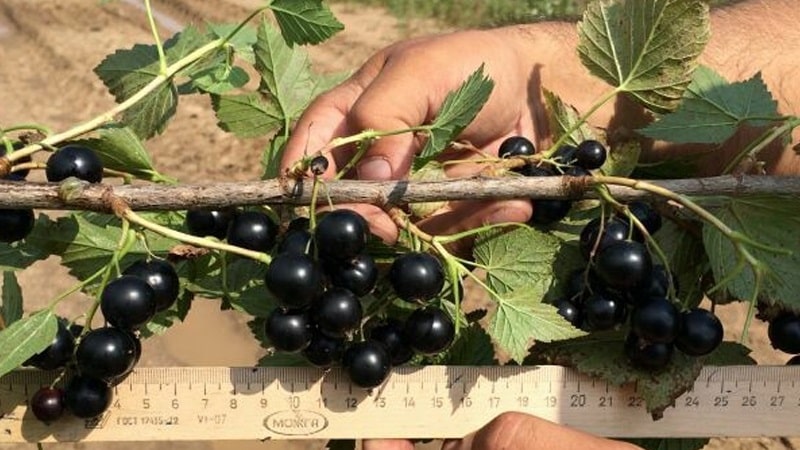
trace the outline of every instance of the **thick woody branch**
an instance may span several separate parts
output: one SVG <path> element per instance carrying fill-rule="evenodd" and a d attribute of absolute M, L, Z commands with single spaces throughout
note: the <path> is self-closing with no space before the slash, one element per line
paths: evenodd
<path fill-rule="evenodd" d="M 0 209 L 29 208 L 63 210 L 70 209 L 104 211 L 110 210 L 103 198 L 110 190 L 134 210 L 179 210 L 191 208 L 220 208 L 234 206 L 276 204 L 308 205 L 311 200 L 312 183 L 308 180 L 297 185 L 295 180 L 280 179 L 254 182 L 167 186 L 163 185 L 127 185 L 117 186 L 84 184 L 80 189 L 69 189 L 69 194 L 61 196 L 59 184 L 0 182 Z M 596 198 L 592 187 L 596 181 L 591 178 L 553 177 L 508 177 L 504 178 L 475 178 L 440 181 L 329 181 L 321 188 L 320 202 L 327 203 L 327 194 L 334 203 L 359 203 L 398 204 L 447 200 L 469 200 L 521 198 L 564 199 Z M 693 196 L 730 196 L 734 197 L 781 194 L 788 196 L 800 196 L 800 177 L 740 176 L 723 176 L 699 179 L 659 180 L 651 183 L 682 195 Z M 620 186 L 610 186 L 612 196 L 622 201 L 653 199 L 658 197 L 651 193 Z"/>

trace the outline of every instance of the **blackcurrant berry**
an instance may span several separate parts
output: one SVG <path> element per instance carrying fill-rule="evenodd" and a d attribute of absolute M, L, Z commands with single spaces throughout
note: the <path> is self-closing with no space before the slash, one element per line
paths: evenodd
<path fill-rule="evenodd" d="M 567 299 L 560 299 L 552 305 L 558 309 L 558 313 L 566 320 L 576 327 L 580 327 L 582 322 L 582 313 L 579 307 L 577 306 L 571 301 Z"/>
<path fill-rule="evenodd" d="M 337 287 L 333 287 L 325 292 L 321 297 L 312 304 L 311 311 L 313 321 L 321 332 L 329 336 L 337 338 L 343 338 L 349 332 L 355 329 L 360 325 L 363 313 L 361 303 L 353 293 L 346 289 Z"/>
<path fill-rule="evenodd" d="M 651 298 L 666 297 L 668 293 L 670 278 L 672 279 L 674 289 L 676 293 L 678 292 L 677 279 L 670 274 L 663 265 L 654 265 L 649 275 L 645 276 L 643 280 L 632 289 L 631 293 L 634 303 L 639 303 L 647 300 Z"/>
<path fill-rule="evenodd" d="M 659 231 L 662 226 L 662 219 L 655 209 L 646 203 L 638 200 L 627 205 L 630 212 L 645 228 L 651 235 Z M 627 215 L 620 215 L 621 219 L 626 222 L 630 221 Z"/>
<path fill-rule="evenodd" d="M 280 308 L 276 308 L 268 317 L 265 326 L 265 336 L 268 338 L 275 349 L 281 351 L 289 353 L 296 353 L 301 351 L 307 347 L 312 339 L 313 333 L 310 321 L 306 312 L 299 310 L 284 310 Z"/>
<path fill-rule="evenodd" d="M 631 329 L 640 337 L 652 343 L 671 343 L 676 339 L 681 322 L 679 312 L 673 303 L 665 298 L 653 298 L 638 306 L 634 310 L 631 316 Z"/>
<path fill-rule="evenodd" d="M 289 229 L 284 235 L 278 247 L 278 253 L 288 253 L 305 254 L 310 250 L 310 244 L 312 240 L 312 236 L 310 232 L 306 230 L 294 229 Z"/>
<path fill-rule="evenodd" d="M 327 270 L 331 283 L 335 286 L 347 289 L 357 296 L 361 297 L 370 293 L 374 288 L 377 282 L 378 276 L 378 269 L 374 259 L 368 254 L 362 253 L 351 260 L 343 262 L 336 262 L 329 264 Z"/>
<path fill-rule="evenodd" d="M 649 253 L 643 244 L 633 241 L 620 241 L 611 244 L 597 254 L 595 269 L 601 280 L 609 287 L 620 290 L 629 290 L 641 282 L 652 270 L 652 261 Z"/>
<path fill-rule="evenodd" d="M 443 351 L 449 347 L 453 340 L 455 335 L 455 327 L 450 317 L 443 310 L 436 308 L 431 307 L 417 309 L 407 318 L 403 332 L 403 339 L 413 349 L 417 352 L 426 355 L 434 355 Z"/>
<path fill-rule="evenodd" d="M 568 200 L 538 199 L 533 199 L 533 213 L 529 222 L 533 225 L 548 225 L 559 221 L 566 217 L 572 207 L 572 202 Z"/>
<path fill-rule="evenodd" d="M 390 355 L 383 345 L 374 341 L 365 341 L 352 344 L 346 350 L 343 357 L 343 365 L 353 384 L 362 388 L 369 389 L 379 386 L 385 381 L 389 374 L 392 367 Z"/>
<path fill-rule="evenodd" d="M 300 230 L 307 231 L 310 226 L 310 222 L 309 218 L 305 217 L 296 217 L 289 222 L 287 229 L 291 231 L 292 230 Z"/>
<path fill-rule="evenodd" d="M 444 270 L 438 259 L 431 254 L 419 252 L 410 252 L 397 257 L 391 265 L 388 276 L 395 293 L 400 298 L 411 302 L 428 300 L 439 294 L 444 285 Z"/>
<path fill-rule="evenodd" d="M 123 275 L 107 285 L 101 295 L 101 309 L 107 322 L 115 327 L 129 330 L 138 328 L 147 323 L 156 314 L 156 294 L 153 288 L 143 279 L 133 275 Z"/>
<path fill-rule="evenodd" d="M 346 209 L 338 209 L 324 215 L 317 224 L 314 235 L 314 240 L 320 257 L 331 260 L 348 260 L 363 252 L 366 247 L 369 230 L 368 224 L 363 217 L 354 211 Z"/>
<path fill-rule="evenodd" d="M 398 320 L 390 317 L 386 322 L 378 325 L 369 330 L 368 338 L 373 341 L 379 342 L 385 346 L 390 355 L 391 359 L 393 365 L 400 365 L 406 363 L 413 357 L 414 353 L 413 349 L 406 343 L 403 337 L 403 323 Z"/>
<path fill-rule="evenodd" d="M 187 211 L 185 222 L 187 228 L 192 235 L 203 237 L 208 236 L 212 236 L 222 240 L 226 237 L 229 225 L 234 216 L 233 210 L 214 210 L 192 209 Z"/>
<path fill-rule="evenodd" d="M 669 363 L 674 352 L 674 348 L 672 344 L 658 343 L 651 343 L 631 333 L 627 338 L 624 347 L 625 353 L 633 365 L 640 368 L 653 371 L 659 370 L 665 368 Z"/>
<path fill-rule="evenodd" d="M 582 167 L 578 166 L 573 166 L 568 168 L 564 171 L 564 175 L 569 176 L 576 177 L 580 177 L 591 176 L 591 173 L 586 169 Z"/>
<path fill-rule="evenodd" d="M 34 226 L 34 214 L 32 209 L 0 209 L 0 242 L 12 243 L 23 239 L 29 235 Z"/>
<path fill-rule="evenodd" d="M 554 175 L 553 171 L 548 167 L 543 165 L 539 165 L 532 163 L 530 163 L 520 168 L 514 170 L 527 177 L 546 177 Z"/>
<path fill-rule="evenodd" d="M 624 302 L 612 296 L 596 293 L 586 300 L 583 309 L 585 324 L 589 330 L 596 331 L 608 330 L 624 322 L 627 312 Z"/>
<path fill-rule="evenodd" d="M 315 175 L 320 176 L 324 174 L 327 170 L 329 166 L 329 160 L 324 156 L 320 155 L 313 158 L 309 164 L 309 168 L 311 172 Z"/>
<path fill-rule="evenodd" d="M 68 145 L 59 149 L 48 158 L 46 165 L 46 177 L 49 182 L 58 182 L 70 177 L 73 177 L 93 183 L 98 183 L 102 181 L 103 175 L 103 164 L 101 160 L 94 151 L 86 147 L 75 145 Z"/>
<path fill-rule="evenodd" d="M 641 243 L 641 235 L 631 230 L 629 224 L 615 218 L 604 221 L 600 218 L 595 218 L 586 225 L 581 232 L 579 242 L 580 250 L 585 259 L 589 260 L 593 249 L 596 255 L 611 244 L 617 242 L 626 240 L 630 237 Z"/>
<path fill-rule="evenodd" d="M 79 343 L 76 353 L 77 366 L 80 374 L 109 381 L 130 371 L 134 366 L 136 359 L 136 344 L 128 332 L 115 328 L 105 327 L 92 330 L 83 336 Z"/>
<path fill-rule="evenodd" d="M 499 147 L 498 154 L 500 158 L 509 158 L 519 156 L 532 156 L 536 152 L 534 144 L 526 138 L 522 136 L 513 136 L 504 140 Z"/>
<path fill-rule="evenodd" d="M 769 338 L 773 347 L 778 350 L 791 354 L 796 354 L 800 353 L 800 316 L 792 314 L 783 314 L 770 322 L 768 330 Z"/>
<path fill-rule="evenodd" d="M 27 169 L 14 171 L 1 178 L 10 181 L 21 181 L 25 179 L 31 170 Z M 25 156 L 15 161 L 13 165 L 19 165 L 32 162 L 31 156 Z M 6 156 L 7 151 L 5 145 L 0 140 L 0 157 Z M 13 150 L 18 150 L 26 146 L 21 142 L 14 142 L 12 145 Z"/>
<path fill-rule="evenodd" d="M 576 163 L 579 166 L 587 170 L 593 170 L 598 169 L 605 163 L 607 156 L 606 148 L 599 142 L 594 140 L 586 140 L 579 144 L 575 153 Z"/>
<path fill-rule="evenodd" d="M 289 308 L 302 308 L 307 306 L 323 292 L 323 273 L 315 261 L 309 255 L 294 253 L 283 253 L 276 256 L 269 265 L 265 277 L 265 284 L 267 288 L 277 299 L 282 306 Z"/>
<path fill-rule="evenodd" d="M 137 277 L 145 281 L 154 290 L 156 305 L 156 311 L 162 311 L 167 309 L 173 305 L 178 298 L 180 287 L 180 280 L 174 268 L 170 263 L 163 260 L 154 259 L 149 261 L 140 260 L 128 267 L 123 273 L 123 275 L 129 275 Z"/>
<path fill-rule="evenodd" d="M 58 329 L 50 345 L 41 352 L 28 359 L 27 364 L 43 370 L 52 370 L 63 367 L 69 362 L 72 357 L 75 347 L 75 338 L 69 330 L 66 320 L 60 318 L 58 321 Z"/>
<path fill-rule="evenodd" d="M 786 365 L 792 366 L 795 365 L 800 365 L 800 355 L 796 355 L 787 361 Z"/>
<path fill-rule="evenodd" d="M 63 391 L 59 388 L 43 387 L 35 392 L 30 401 L 30 407 L 35 417 L 39 420 L 46 423 L 52 422 L 58 419 L 63 415 L 64 410 Z"/>
<path fill-rule="evenodd" d="M 577 150 L 576 146 L 568 145 L 564 145 L 560 147 L 552 154 L 551 159 L 563 165 L 570 165 L 574 162 Z"/>
<path fill-rule="evenodd" d="M 703 356 L 712 352 L 719 346 L 723 339 L 724 332 L 722 322 L 711 312 L 700 308 L 696 308 L 682 314 L 681 313 L 679 331 L 675 343 L 676 347 L 682 352 L 690 356 Z"/>
<path fill-rule="evenodd" d="M 309 345 L 303 350 L 303 355 L 309 363 L 317 367 L 324 368 L 328 368 L 340 362 L 345 348 L 345 343 L 344 339 L 336 338 L 332 338 L 321 333 L 314 333 Z"/>
<path fill-rule="evenodd" d="M 275 243 L 278 232 L 278 225 L 267 215 L 263 213 L 254 211 L 248 211 L 239 214 L 234 217 L 230 224 L 227 236 L 228 243 L 240 247 L 256 251 L 265 252 L 269 252 Z"/>
<path fill-rule="evenodd" d="M 64 391 L 64 404 L 69 411 L 75 416 L 79 418 L 90 419 L 98 416 L 105 412 L 111 404 L 113 394 L 110 386 L 104 381 L 84 375 L 80 375 L 74 377 L 67 385 Z"/>

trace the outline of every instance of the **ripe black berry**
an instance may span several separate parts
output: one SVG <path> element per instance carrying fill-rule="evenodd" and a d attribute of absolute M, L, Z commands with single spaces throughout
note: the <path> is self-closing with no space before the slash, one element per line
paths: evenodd
<path fill-rule="evenodd" d="M 768 334 L 772 345 L 775 349 L 791 354 L 796 354 L 800 353 L 800 316 L 792 314 L 783 314 L 770 322 L 768 330 Z"/>
<path fill-rule="evenodd" d="M 579 144 L 575 153 L 576 163 L 579 166 L 587 170 L 593 170 L 598 169 L 606 162 L 607 152 L 605 148 L 600 142 L 593 140 L 586 140 Z"/>
<path fill-rule="evenodd" d="M 327 170 L 329 166 L 329 160 L 324 156 L 320 155 L 313 158 L 310 163 L 309 166 L 310 171 L 315 175 L 320 176 L 324 174 Z"/>
<path fill-rule="evenodd" d="M 46 176 L 48 181 L 53 182 L 58 182 L 70 177 L 75 177 L 93 183 L 98 183 L 102 181 L 103 175 L 103 165 L 101 160 L 94 151 L 86 147 L 75 145 L 68 145 L 61 148 L 50 156 L 46 164 Z"/>
<path fill-rule="evenodd" d="M 62 416 L 64 409 L 63 392 L 60 388 L 42 387 L 34 394 L 30 401 L 30 406 L 33 413 L 36 418 L 41 421 L 47 423 L 57 420 Z"/>
<path fill-rule="evenodd" d="M 627 205 L 628 209 L 635 218 L 638 219 L 651 235 L 659 231 L 662 226 L 662 217 L 651 206 L 644 202 L 636 201 Z M 620 215 L 621 219 L 626 222 L 630 221 L 626 215 Z"/>
<path fill-rule="evenodd" d="M 23 239 L 29 235 L 34 226 L 34 214 L 32 209 L 0 209 L 0 242 L 12 243 Z"/>
<path fill-rule="evenodd" d="M 580 327 L 582 320 L 582 313 L 579 307 L 578 307 L 571 301 L 567 299 L 561 299 L 556 301 L 553 306 L 557 308 L 560 315 L 566 320 L 576 327 Z"/>
<path fill-rule="evenodd" d="M 310 321 L 307 314 L 303 311 L 295 310 L 284 310 L 280 308 L 276 308 L 268 317 L 265 326 L 265 334 L 275 349 L 283 352 L 292 353 L 300 352 L 308 346 L 312 338 L 313 333 Z"/>
<path fill-rule="evenodd" d="M 123 275 L 107 285 L 101 295 L 101 309 L 107 322 L 115 327 L 129 330 L 138 328 L 147 323 L 156 314 L 156 294 L 153 288 L 143 279 L 133 275 Z"/>
<path fill-rule="evenodd" d="M 278 231 L 278 225 L 267 215 L 263 213 L 254 211 L 246 211 L 235 216 L 230 224 L 227 235 L 228 243 L 237 246 L 256 251 L 267 252 L 271 250 L 275 243 Z"/>
<path fill-rule="evenodd" d="M 41 352 L 30 358 L 26 363 L 43 370 L 53 370 L 64 366 L 71 360 L 75 346 L 75 338 L 68 328 L 68 325 L 65 319 L 58 319 L 58 329 L 54 338 L 50 345 Z"/>
<path fill-rule="evenodd" d="M 796 355 L 787 361 L 786 365 L 790 366 L 795 365 L 800 365 L 800 355 Z"/>
<path fill-rule="evenodd" d="M 278 246 L 278 253 L 287 253 L 306 254 L 311 249 L 310 244 L 312 240 L 312 236 L 310 232 L 306 230 L 295 229 L 291 229 L 284 234 L 283 238 Z"/>
<path fill-rule="evenodd" d="M 551 159 L 563 165 L 572 165 L 575 159 L 577 148 L 571 145 L 563 145 L 556 150 L 552 155 Z"/>
<path fill-rule="evenodd" d="M 652 261 L 647 249 L 643 244 L 632 241 L 620 241 L 609 245 L 597 254 L 595 270 L 602 281 L 611 288 L 621 290 L 628 290 L 640 283 L 642 279 L 652 271 Z"/>
<path fill-rule="evenodd" d="M 624 322 L 627 311 L 626 307 L 623 301 L 611 296 L 598 293 L 596 293 L 587 299 L 583 307 L 585 324 L 591 331 L 600 331 L 610 329 Z"/>
<path fill-rule="evenodd" d="M 337 287 L 333 287 L 325 292 L 321 297 L 312 304 L 311 311 L 312 317 L 319 330 L 326 335 L 337 338 L 343 338 L 349 332 L 353 330 L 360 325 L 363 313 L 361 303 L 353 293 L 346 289 Z"/>
<path fill-rule="evenodd" d="M 267 288 L 278 300 L 282 306 L 289 308 L 302 308 L 308 305 L 322 293 L 323 287 L 323 274 L 316 262 L 309 255 L 294 253 L 283 253 L 275 257 L 270 264 L 265 275 L 265 284 Z"/>
<path fill-rule="evenodd" d="M 390 355 L 392 364 L 395 365 L 400 365 L 409 361 L 414 355 L 413 349 L 406 343 L 403 337 L 403 323 L 396 319 L 389 318 L 386 322 L 378 325 L 369 330 L 368 338 L 373 341 L 379 342 L 385 346 Z"/>
<path fill-rule="evenodd" d="M 679 312 L 672 302 L 665 298 L 653 298 L 636 307 L 631 316 L 631 329 L 640 337 L 652 343 L 670 343 L 675 340 L 679 330 L 680 322 Z"/>
<path fill-rule="evenodd" d="M 626 340 L 624 347 L 625 353 L 634 366 L 649 370 L 658 370 L 662 369 L 668 365 L 674 352 L 674 348 L 672 344 L 658 343 L 651 343 L 631 333 Z"/>
<path fill-rule="evenodd" d="M 396 258 L 391 265 L 388 277 L 396 295 L 402 299 L 412 302 L 428 300 L 439 294 L 444 285 L 444 272 L 441 264 L 437 258 L 430 254 L 418 252 L 410 252 Z"/>
<path fill-rule="evenodd" d="M 2 179 L 10 181 L 21 181 L 25 179 L 31 170 L 28 169 L 14 171 L 8 174 L 4 177 Z M 14 165 L 19 165 L 32 162 L 31 156 L 26 156 L 21 158 L 14 161 Z M 0 140 L 0 157 L 6 156 L 7 152 L 6 146 Z M 11 145 L 13 150 L 18 150 L 26 146 L 21 142 L 15 142 Z"/>
<path fill-rule="evenodd" d="M 81 374 L 100 379 L 109 380 L 129 372 L 134 366 L 136 359 L 136 344 L 129 333 L 119 329 L 108 327 L 93 330 L 83 336 L 76 351 L 76 358 L 78 369 Z"/>
<path fill-rule="evenodd" d="M 157 311 L 162 311 L 172 306 L 177 299 L 180 288 L 180 283 L 179 278 L 173 266 L 169 263 L 163 260 L 154 259 L 149 261 L 140 260 L 128 267 L 123 273 L 123 275 L 131 275 L 143 280 L 154 290 Z"/>
<path fill-rule="evenodd" d="M 591 176 L 591 173 L 586 169 L 582 167 L 578 166 L 573 166 L 568 168 L 564 171 L 564 175 L 575 177 Z"/>
<path fill-rule="evenodd" d="M 314 239 L 319 255 L 323 258 L 331 260 L 348 260 L 363 252 L 367 243 L 369 228 L 364 218 L 356 212 L 346 209 L 339 209 L 324 215 L 317 225 L 314 235 Z"/>
<path fill-rule="evenodd" d="M 378 269 L 374 259 L 368 254 L 363 253 L 357 256 L 351 260 L 342 262 L 336 262 L 329 264 L 327 270 L 331 283 L 335 286 L 347 289 L 357 296 L 361 297 L 370 293 L 374 288 L 377 282 L 378 276 Z"/>
<path fill-rule="evenodd" d="M 307 231 L 310 226 L 310 222 L 309 218 L 305 217 L 296 217 L 290 221 L 286 229 L 290 231 L 296 230 L 300 230 Z"/>
<path fill-rule="evenodd" d="M 208 236 L 212 236 L 222 240 L 226 237 L 229 225 L 234 216 L 233 210 L 213 210 L 193 209 L 187 211 L 185 224 L 187 228 L 192 235 L 203 237 Z"/>
<path fill-rule="evenodd" d="M 703 356 L 709 354 L 719 346 L 723 339 L 724 332 L 722 322 L 711 312 L 700 308 L 696 308 L 681 314 L 679 331 L 675 344 L 680 351 L 691 356 Z"/>
<path fill-rule="evenodd" d="M 336 364 L 341 360 L 345 347 L 345 343 L 344 339 L 332 338 L 321 333 L 314 333 L 309 345 L 303 350 L 303 355 L 309 363 L 317 367 L 323 368 L 327 368 Z"/>
<path fill-rule="evenodd" d="M 374 341 L 365 341 L 352 344 L 345 352 L 343 358 L 343 364 L 353 384 L 362 388 L 368 389 L 380 386 L 387 378 L 392 368 L 391 359 L 388 352 L 382 344 Z"/>
<path fill-rule="evenodd" d="M 632 289 L 631 294 L 635 304 L 647 300 L 651 298 L 666 297 L 668 293 L 669 282 L 671 277 L 676 294 L 678 290 L 677 279 L 667 272 L 666 268 L 662 265 L 654 265 L 649 275 L 645 276 L 643 280 Z"/>
<path fill-rule="evenodd" d="M 548 166 L 542 165 L 538 165 L 533 163 L 529 163 L 522 167 L 515 170 L 525 176 L 530 177 L 545 177 L 554 175 L 553 171 Z"/>
<path fill-rule="evenodd" d="M 581 232 L 580 237 L 579 244 L 581 252 L 585 259 L 589 260 L 593 249 L 597 254 L 613 243 L 626 240 L 630 236 L 637 241 L 641 241 L 641 235 L 631 230 L 629 224 L 615 218 L 604 221 L 600 218 L 595 218 L 586 225 Z"/>
<path fill-rule="evenodd" d="M 79 375 L 74 377 L 67 385 L 64 392 L 64 404 L 69 411 L 75 416 L 79 418 L 90 419 L 98 416 L 105 412 L 111 404 L 113 392 L 109 385 L 103 381 L 98 379 L 83 375 Z"/>
<path fill-rule="evenodd" d="M 566 217 L 572 207 L 572 202 L 567 200 L 537 199 L 533 199 L 533 213 L 529 222 L 533 225 L 548 225 L 559 221 Z"/>
<path fill-rule="evenodd" d="M 513 136 L 504 140 L 499 147 L 498 154 L 500 158 L 507 158 L 519 156 L 531 156 L 535 154 L 535 145 L 529 140 L 522 136 Z"/>
<path fill-rule="evenodd" d="M 403 332 L 403 337 L 410 347 L 419 353 L 427 355 L 435 355 L 448 348 L 454 339 L 455 333 L 455 328 L 453 323 L 449 316 L 443 311 L 437 308 L 421 308 L 416 310 L 407 318 Z"/>

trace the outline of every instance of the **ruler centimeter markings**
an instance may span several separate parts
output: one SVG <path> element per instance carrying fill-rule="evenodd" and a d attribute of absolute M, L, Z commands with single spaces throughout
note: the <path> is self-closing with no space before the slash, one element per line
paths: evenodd
<path fill-rule="evenodd" d="M 53 373 L 27 370 L 14 372 L 0 379 L 0 443 L 64 441 L 137 441 L 371 438 L 457 438 L 474 431 L 504 411 L 520 411 L 605 436 L 616 437 L 800 436 L 800 382 L 800 367 L 733 366 L 704 368 L 694 385 L 656 422 L 646 413 L 644 401 L 633 385 L 618 387 L 558 366 L 492 367 L 431 366 L 397 368 L 384 385 L 369 392 L 353 387 L 341 370 L 322 371 L 311 368 L 140 368 L 115 388 L 112 407 L 99 418 L 88 420 L 65 418 L 48 426 L 37 421 L 25 407 L 27 396 L 53 380 Z"/>

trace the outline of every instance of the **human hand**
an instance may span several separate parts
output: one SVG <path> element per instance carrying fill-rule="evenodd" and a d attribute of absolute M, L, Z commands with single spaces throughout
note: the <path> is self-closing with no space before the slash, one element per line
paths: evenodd
<path fill-rule="evenodd" d="M 366 129 L 387 130 L 403 129 L 428 122 L 435 117 L 446 95 L 457 88 L 482 64 L 496 85 L 489 100 L 473 122 L 459 137 L 486 151 L 494 153 L 502 140 L 513 135 L 533 136 L 533 120 L 527 100 L 528 72 L 523 68 L 518 51 L 503 38 L 502 30 L 463 32 L 402 42 L 386 48 L 369 59 L 359 71 L 342 84 L 321 96 L 309 106 L 297 124 L 282 159 L 282 168 L 287 169 L 303 157 L 305 152 L 312 154 L 323 148 L 334 138 L 354 134 Z M 525 222 L 532 213 L 528 200 L 487 202 L 455 202 L 417 225 L 431 234 L 456 233 L 488 223 Z M 379 180 L 402 179 L 408 175 L 415 153 L 419 151 L 422 143 L 418 136 L 407 134 L 382 138 L 373 144 L 350 176 L 362 179 Z M 378 207 L 366 205 L 346 205 L 357 210 L 369 220 L 372 232 L 388 242 L 395 241 L 399 232 L 391 219 Z M 324 176 L 331 177 L 346 164 L 353 153 L 353 147 L 335 148 L 329 158 L 331 164 Z M 447 175 L 453 177 L 472 175 L 481 168 L 477 165 L 459 165 L 448 166 Z"/>
<path fill-rule="evenodd" d="M 640 448 L 631 444 L 597 437 L 589 434 L 522 413 L 504 413 L 476 432 L 462 439 L 445 441 L 441 450 L 500 450 L 510 449 L 547 450 L 557 448 L 561 450 L 582 450 L 586 449 L 603 450 L 635 450 Z M 363 450 L 414 450 L 414 444 L 407 440 L 365 440 Z"/>

